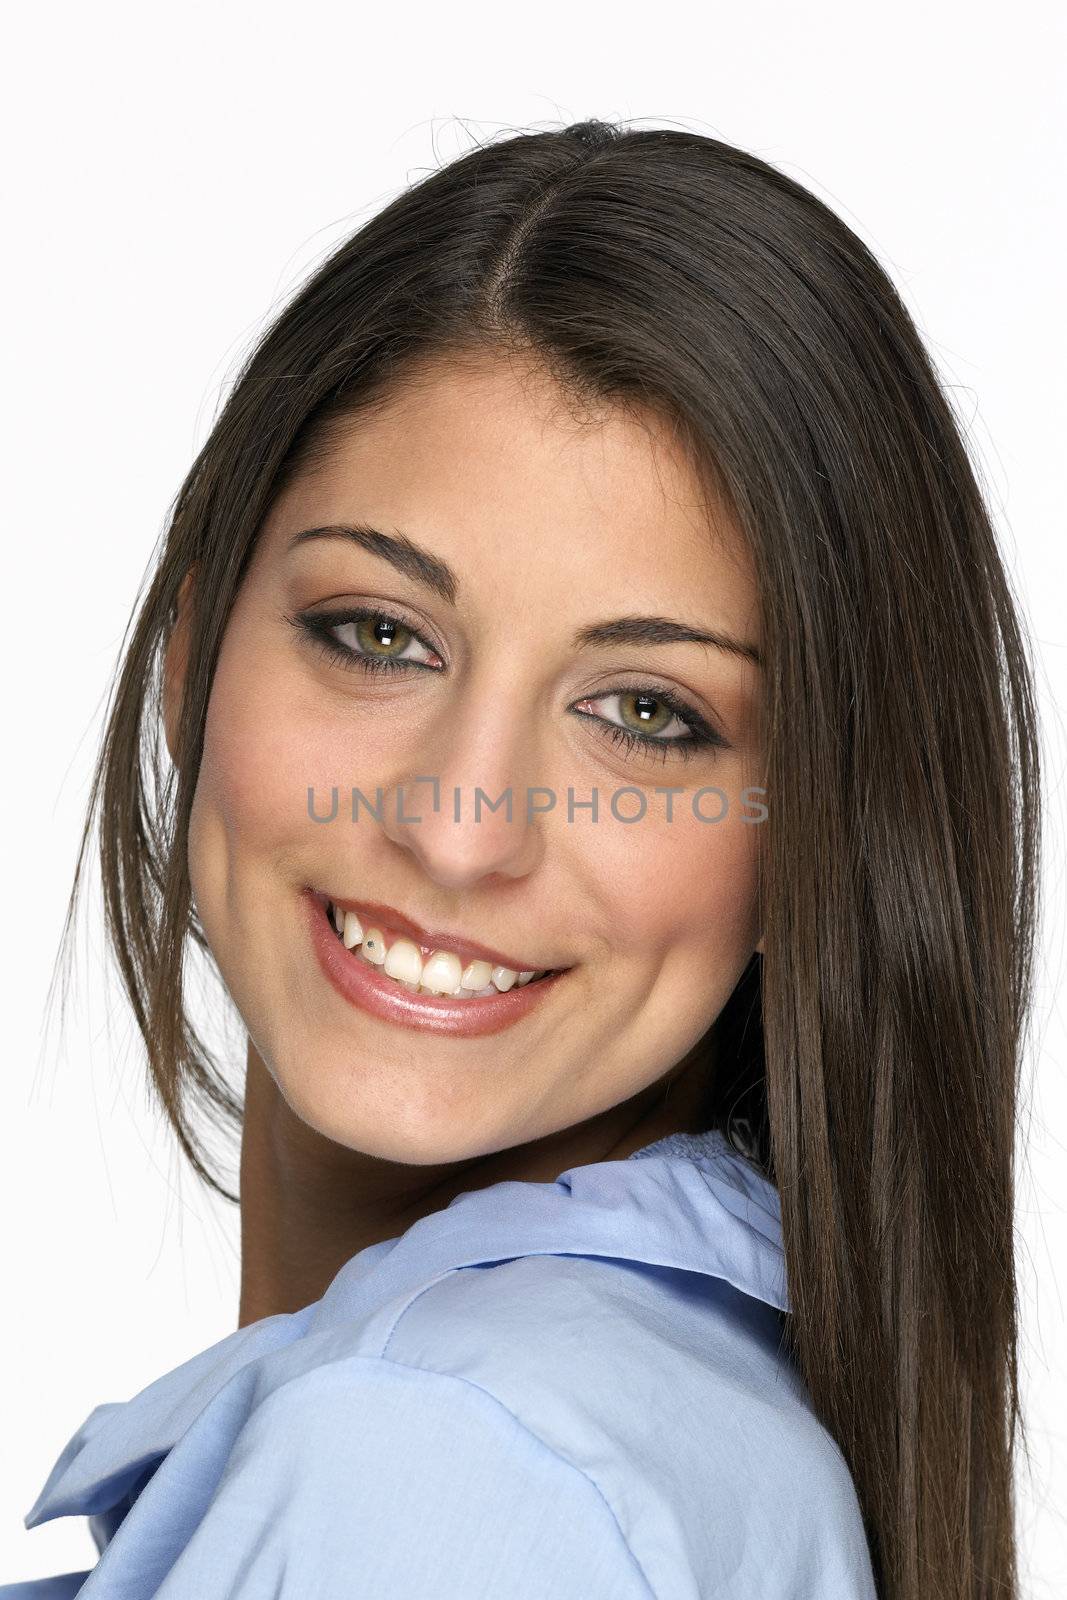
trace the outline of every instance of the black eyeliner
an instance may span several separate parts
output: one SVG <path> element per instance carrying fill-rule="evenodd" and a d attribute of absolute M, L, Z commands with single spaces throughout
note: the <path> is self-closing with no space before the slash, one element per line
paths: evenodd
<path fill-rule="evenodd" d="M 646 696 L 666 706 L 690 731 L 682 738 L 662 739 L 614 724 L 594 713 L 574 712 L 595 725 L 596 731 L 616 744 L 624 743 L 627 755 L 638 745 L 649 751 L 663 750 L 665 760 L 669 753 L 688 760 L 699 749 L 730 749 L 729 743 L 698 711 L 671 691 L 640 686 L 611 688 L 581 698 L 599 699 L 609 695 Z M 369 607 L 353 607 L 331 612 L 303 612 L 285 616 L 286 620 L 297 628 L 332 662 L 367 674 L 401 672 L 410 668 L 439 671 L 423 662 L 377 657 L 352 650 L 334 637 L 329 630 L 343 624 L 364 621 L 384 621 L 398 624 L 422 645 L 437 655 L 441 654 L 397 614 Z"/>

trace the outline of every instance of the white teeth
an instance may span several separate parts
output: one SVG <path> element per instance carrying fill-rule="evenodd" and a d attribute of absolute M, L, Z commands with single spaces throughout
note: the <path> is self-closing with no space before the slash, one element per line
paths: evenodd
<path fill-rule="evenodd" d="M 377 927 L 363 928 L 356 913 L 343 911 L 331 903 L 329 907 L 332 921 L 346 948 L 357 951 L 362 958 L 382 968 L 386 974 L 411 991 L 458 998 L 483 998 L 524 985 L 542 976 L 547 969 L 518 971 L 476 959 L 464 966 L 458 956 L 449 951 L 433 951 L 427 958 L 413 941 L 401 937 L 388 944 L 383 930 Z"/>
<path fill-rule="evenodd" d="M 427 958 L 422 967 L 421 984 L 434 993 L 452 995 L 461 986 L 464 976 L 462 965 L 458 956 L 450 952 L 435 951 Z"/>
<path fill-rule="evenodd" d="M 363 956 L 375 965 L 383 965 L 386 958 L 386 943 L 384 933 L 380 929 L 373 927 L 366 930 L 360 949 Z"/>
<path fill-rule="evenodd" d="M 422 978 L 422 956 L 417 946 L 411 941 L 405 938 L 398 938 L 389 947 L 384 960 L 384 970 L 389 976 L 417 986 Z"/>
<path fill-rule="evenodd" d="M 480 960 L 474 960 L 463 971 L 461 979 L 462 986 L 466 989 L 476 991 L 484 988 L 490 984 L 492 975 L 492 967 L 490 963 Z"/>

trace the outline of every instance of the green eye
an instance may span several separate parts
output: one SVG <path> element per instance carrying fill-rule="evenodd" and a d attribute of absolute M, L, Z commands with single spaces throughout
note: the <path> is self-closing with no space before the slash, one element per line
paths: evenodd
<path fill-rule="evenodd" d="M 438 655 L 422 638 L 393 615 L 364 608 L 349 608 L 342 612 L 302 614 L 293 619 L 330 659 L 366 672 L 400 670 L 431 665 L 418 655 L 405 654 L 413 648 L 437 661 Z"/>
<path fill-rule="evenodd" d="M 672 693 L 664 690 L 621 690 L 594 697 L 587 697 L 576 704 L 576 714 L 587 717 L 602 735 L 623 748 L 627 756 L 640 746 L 642 753 L 661 754 L 661 760 L 676 756 L 687 760 L 699 749 L 728 748 L 727 741 L 693 708 Z M 603 700 L 615 700 L 625 707 L 621 723 L 581 709 Z M 664 738 L 662 730 L 675 721 L 685 731 Z M 638 723 L 637 728 L 626 724 L 631 716 Z"/>

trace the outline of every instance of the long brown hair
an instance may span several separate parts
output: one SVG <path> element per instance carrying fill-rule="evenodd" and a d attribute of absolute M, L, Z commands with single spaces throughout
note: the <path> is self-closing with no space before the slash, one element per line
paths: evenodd
<path fill-rule="evenodd" d="M 840 1445 L 857 1485 L 882 1600 L 1009 1600 L 1018 1593 L 1011 1479 L 1019 1417 L 1013 1246 L 1014 1142 L 1020 1064 L 1030 1005 L 1039 859 L 1038 733 L 1029 649 L 973 463 L 919 334 L 885 272 L 857 236 L 814 195 L 755 156 L 703 135 L 588 123 L 481 145 L 404 192 L 330 255 L 260 338 L 174 502 L 160 555 L 121 657 L 71 894 L 72 913 L 94 816 L 98 816 L 107 928 L 162 1104 L 195 1171 L 223 1196 L 237 1200 L 212 1171 L 192 1113 L 236 1128 L 242 1108 L 189 1016 L 182 992 L 189 938 L 210 956 L 190 898 L 186 839 L 213 671 L 228 615 L 265 514 L 283 485 L 327 453 L 336 434 L 425 360 L 485 348 L 536 354 L 575 400 L 652 409 L 680 430 L 698 470 L 727 498 L 756 564 L 765 636 L 768 744 L 763 958 L 756 955 L 716 1024 L 706 1114 L 779 1186 L 790 1294 L 788 1341 L 819 1414 Z M 160 750 L 161 669 L 183 576 L 196 569 L 196 597 L 175 767 Z"/>

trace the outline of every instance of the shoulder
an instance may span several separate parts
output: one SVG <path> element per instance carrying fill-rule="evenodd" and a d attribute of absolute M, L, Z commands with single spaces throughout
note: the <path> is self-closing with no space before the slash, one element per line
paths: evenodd
<path fill-rule="evenodd" d="M 634 1600 L 669 1594 L 673 1600 L 875 1600 L 865 1540 L 850 1476 L 835 1443 L 816 1421 L 760 1307 L 718 1280 L 601 1257 L 535 1255 L 447 1273 L 406 1298 L 374 1343 L 332 1335 L 315 1364 L 282 1373 L 258 1394 L 235 1437 L 208 1508 L 159 1594 L 158 1600 L 290 1600 L 323 1590 L 338 1573 L 358 1571 L 367 1592 L 425 1600 L 529 1600 L 562 1592 Z"/>
<path fill-rule="evenodd" d="M 874 1596 L 867 1543 L 853 1479 L 837 1443 L 815 1415 L 804 1385 L 782 1346 L 776 1312 L 714 1277 L 611 1258 L 571 1255 L 530 1255 L 486 1267 L 455 1271 L 433 1282 L 405 1307 L 381 1349 L 387 1361 L 462 1378 L 491 1395 L 536 1438 L 597 1486 L 656 1593 L 686 1596 L 686 1573 L 701 1577 L 692 1595 L 749 1595 Z M 811 1588 L 793 1586 L 789 1573 L 807 1570 L 820 1576 Z"/>
<path fill-rule="evenodd" d="M 391 1595 L 399 1600 L 493 1600 L 502 1593 L 519 1600 L 566 1592 L 649 1600 L 650 1591 L 607 1503 L 593 1482 L 539 1439 L 488 1390 L 459 1376 L 410 1367 L 372 1355 L 341 1355 L 275 1386 L 251 1411 L 235 1439 L 208 1509 L 159 1592 L 159 1600 L 292 1600 L 330 1591 L 340 1576 L 359 1573 L 361 1592 Z"/>

